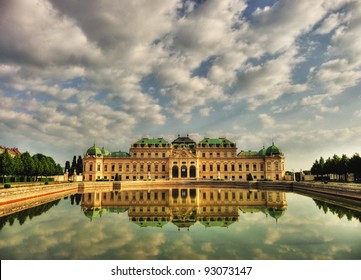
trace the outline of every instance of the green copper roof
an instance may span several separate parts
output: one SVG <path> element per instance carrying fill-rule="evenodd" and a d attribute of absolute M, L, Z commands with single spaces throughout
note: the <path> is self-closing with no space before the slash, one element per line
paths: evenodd
<path fill-rule="evenodd" d="M 203 226 L 208 227 L 227 227 L 234 223 L 236 221 L 231 220 L 225 221 L 227 220 L 217 220 L 215 221 L 202 221 L 200 222 Z"/>
<path fill-rule="evenodd" d="M 134 144 L 141 145 L 165 145 L 170 143 L 163 138 L 143 138 L 134 143 Z"/>
<path fill-rule="evenodd" d="M 242 156 L 255 156 L 259 155 L 259 153 L 255 151 L 242 151 L 237 155 Z"/>
<path fill-rule="evenodd" d="M 165 226 L 168 222 L 169 221 L 135 221 L 134 223 L 141 227 L 161 227 Z"/>
<path fill-rule="evenodd" d="M 273 142 L 271 146 L 267 148 L 266 153 L 266 155 L 278 155 L 282 154 L 282 152 L 280 148 L 274 145 L 274 144 Z"/>
<path fill-rule="evenodd" d="M 110 153 L 110 152 L 103 147 L 102 146 L 101 152 L 102 150 L 102 154 L 106 156 L 111 154 Z"/>
<path fill-rule="evenodd" d="M 229 140 L 225 138 L 204 138 L 203 140 L 198 143 L 201 145 L 208 145 L 213 146 L 228 145 L 235 146 L 235 143 L 234 143 Z"/>
<path fill-rule="evenodd" d="M 268 208 L 267 211 L 269 215 L 275 219 L 276 219 L 276 221 L 280 218 L 285 214 L 285 210 L 272 208 Z"/>
<path fill-rule="evenodd" d="M 267 155 L 266 154 L 266 150 L 264 146 L 263 147 L 258 153 L 258 155 L 263 156 Z"/>
<path fill-rule="evenodd" d="M 177 137 L 172 143 L 173 146 L 177 148 L 177 147 L 182 146 L 186 146 L 190 148 L 194 148 L 196 144 L 196 142 L 190 138 L 189 137 L 188 135 L 185 137 L 178 135 L 178 139 Z"/>
<path fill-rule="evenodd" d="M 99 216 L 99 218 L 102 214 L 102 209 L 96 208 L 94 209 L 85 209 L 83 213 L 87 217 L 91 220 L 94 218 Z"/>
<path fill-rule="evenodd" d="M 129 157 L 130 155 L 128 153 L 120 151 L 116 152 L 111 152 L 110 156 L 111 155 L 113 157 Z"/>
<path fill-rule="evenodd" d="M 89 155 L 102 155 L 102 152 L 100 148 L 96 147 L 95 143 L 94 145 L 87 150 L 86 154 Z"/>
<path fill-rule="evenodd" d="M 265 208 L 262 206 L 242 206 L 238 208 L 244 213 L 256 213 L 261 211 L 264 212 L 261 210 Z"/>

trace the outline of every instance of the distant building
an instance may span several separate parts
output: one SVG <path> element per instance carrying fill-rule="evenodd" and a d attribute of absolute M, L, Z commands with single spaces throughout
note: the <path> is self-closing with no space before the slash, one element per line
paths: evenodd
<path fill-rule="evenodd" d="M 17 155 L 21 156 L 19 155 L 23 154 L 17 149 L 19 148 L 10 148 L 0 145 L 0 154 L 4 153 L 6 149 L 7 151 L 8 149 L 9 154 L 13 157 L 15 157 Z"/>
<path fill-rule="evenodd" d="M 180 136 L 170 143 L 162 138 L 143 138 L 131 145 L 129 153 L 120 151 L 116 152 L 110 152 L 104 148 L 98 148 L 95 144 L 86 151 L 83 161 L 83 172 L 84 180 L 94 181 L 99 180 L 113 180 L 117 179 L 129 181 L 146 180 L 179 180 L 183 179 L 206 180 L 227 180 L 240 181 L 265 179 L 270 180 L 283 180 L 285 175 L 284 161 L 285 157 L 280 148 L 273 143 L 267 149 L 263 147 L 260 151 L 242 151 L 238 153 L 236 144 L 225 138 L 205 138 L 198 143 L 187 136 L 185 137 Z"/>

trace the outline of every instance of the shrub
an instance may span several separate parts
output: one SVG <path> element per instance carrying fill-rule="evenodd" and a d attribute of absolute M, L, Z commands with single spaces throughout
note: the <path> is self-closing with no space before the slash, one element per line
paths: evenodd
<path fill-rule="evenodd" d="M 7 183 L 5 185 L 4 183 L 4 188 L 11 188 L 11 184 Z"/>

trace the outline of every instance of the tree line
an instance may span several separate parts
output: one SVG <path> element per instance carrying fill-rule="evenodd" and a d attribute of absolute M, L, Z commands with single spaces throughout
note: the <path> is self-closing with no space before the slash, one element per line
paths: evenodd
<path fill-rule="evenodd" d="M 65 166 L 65 171 L 68 171 L 69 173 L 69 175 L 73 175 L 75 170 L 77 175 L 82 174 L 83 172 L 83 160 L 81 156 L 79 155 L 77 159 L 75 155 L 73 157 L 72 163 L 70 166 L 70 161 L 66 161 Z"/>
<path fill-rule="evenodd" d="M 321 157 L 312 164 L 311 171 L 312 175 L 316 175 L 316 179 L 329 178 L 331 174 L 335 174 L 338 178 L 338 180 L 342 181 L 346 181 L 348 178 L 348 174 L 353 173 L 355 182 L 361 179 L 361 156 L 357 153 L 350 158 L 343 154 L 341 157 L 335 154 L 332 158 L 330 157 L 325 160 Z"/>
<path fill-rule="evenodd" d="M 20 155 L 16 154 L 13 158 L 7 149 L 0 156 L 0 175 L 3 183 L 7 180 L 6 177 L 11 177 L 13 181 L 37 181 L 40 176 L 44 176 L 46 177 L 56 175 L 63 175 L 63 169 L 60 164 L 56 164 L 53 158 L 39 153 L 35 154 L 32 156 L 27 152 Z"/>

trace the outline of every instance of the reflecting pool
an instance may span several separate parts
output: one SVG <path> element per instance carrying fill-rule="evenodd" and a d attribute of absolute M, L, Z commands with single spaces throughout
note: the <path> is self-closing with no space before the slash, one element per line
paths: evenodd
<path fill-rule="evenodd" d="M 187 259 L 246 259 L 257 260 L 274 259 L 278 260 L 313 259 L 361 259 L 361 211 L 359 206 L 340 204 L 321 197 L 308 197 L 293 193 L 270 189 L 258 190 L 231 187 L 227 188 L 174 186 L 165 188 L 145 189 L 123 189 L 116 190 L 101 189 L 87 190 L 52 200 L 31 202 L 27 210 L 22 202 L 22 211 L 17 211 L 18 207 L 0 206 L 0 259 L 108 259 Z"/>

